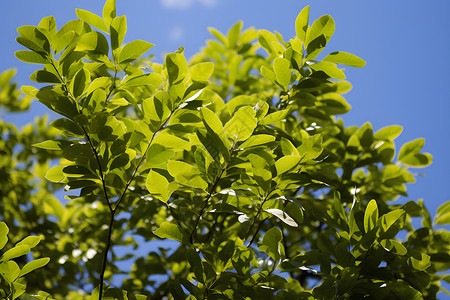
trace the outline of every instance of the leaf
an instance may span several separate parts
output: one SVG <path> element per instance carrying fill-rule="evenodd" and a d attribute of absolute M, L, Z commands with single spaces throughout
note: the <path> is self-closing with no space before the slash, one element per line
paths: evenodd
<path fill-rule="evenodd" d="M 167 168 L 170 175 L 174 177 L 177 182 L 184 185 L 195 188 L 199 188 L 203 190 L 206 190 L 208 186 L 207 182 L 206 182 L 200 177 L 200 173 L 198 169 L 192 165 L 182 161 L 171 160 L 167 164 Z"/>
<path fill-rule="evenodd" d="M 202 263 L 202 260 L 196 250 L 195 250 L 191 248 L 186 250 L 186 258 L 191 267 L 192 270 L 195 276 L 195 279 L 199 282 L 204 283 L 204 271 Z"/>
<path fill-rule="evenodd" d="M 267 231 L 264 235 L 263 239 L 261 243 L 258 247 L 259 250 L 264 252 L 268 255 L 275 261 L 276 261 L 281 258 L 284 257 L 284 247 L 281 241 L 282 241 L 282 234 L 281 230 L 276 227 L 273 227 Z"/>
<path fill-rule="evenodd" d="M 156 166 L 161 164 L 165 164 L 174 156 L 175 152 L 171 150 L 166 148 L 165 146 L 158 144 L 152 143 L 147 152 L 147 162 L 152 166 Z"/>
<path fill-rule="evenodd" d="M 371 200 L 367 206 L 365 211 L 364 218 L 364 228 L 366 233 L 375 228 L 378 218 L 378 209 L 377 205 L 376 200 Z"/>
<path fill-rule="evenodd" d="M 380 242 L 381 246 L 385 248 L 385 250 L 398 255 L 403 255 L 407 254 L 408 251 L 405 246 L 404 246 L 400 243 L 397 241 L 393 239 L 385 239 Z"/>
<path fill-rule="evenodd" d="M 298 165 L 301 160 L 301 156 L 299 155 L 293 155 L 289 156 L 286 156 L 282 157 L 274 163 L 277 171 L 277 176 L 281 176 L 280 175 L 289 171 L 293 169 Z"/>
<path fill-rule="evenodd" d="M 61 143 L 57 141 L 49 140 L 46 141 L 34 144 L 31 146 L 38 148 L 49 150 L 61 150 Z"/>
<path fill-rule="evenodd" d="M 285 212 L 287 212 L 289 216 L 291 216 L 297 224 L 301 224 L 303 221 L 304 220 L 303 211 L 301 207 L 293 202 L 288 202 L 285 208 Z"/>
<path fill-rule="evenodd" d="M 139 58 L 146 52 L 155 45 L 142 40 L 135 40 L 123 46 L 121 53 L 120 51 L 119 62 L 120 64 L 124 64 L 129 63 Z"/>
<path fill-rule="evenodd" d="M 47 38 L 43 32 L 39 28 L 30 25 L 26 25 L 21 27 L 17 28 L 17 32 L 18 32 L 20 36 L 16 38 L 17 42 L 31 50 L 44 55 L 48 55 L 50 52 L 50 44 Z"/>
<path fill-rule="evenodd" d="M 284 120 L 289 113 L 290 109 L 283 109 L 285 110 L 281 110 L 277 111 L 265 116 L 259 123 L 261 125 L 268 125 L 276 123 L 281 121 Z"/>
<path fill-rule="evenodd" d="M 291 217 L 285 212 L 279 209 L 266 209 L 265 211 L 275 216 L 283 222 L 288 225 L 292 227 L 298 227 L 298 225 L 295 220 Z"/>
<path fill-rule="evenodd" d="M 45 176 L 46 179 L 53 182 L 58 183 L 62 182 L 64 180 L 65 176 L 63 172 L 63 166 L 56 166 L 48 170 Z"/>
<path fill-rule="evenodd" d="M 106 25 L 110 25 L 112 21 L 116 16 L 116 1 L 114 0 L 106 0 L 102 13 L 103 19 L 106 23 Z"/>
<path fill-rule="evenodd" d="M 219 31 L 216 29 L 212 27 L 209 27 L 207 28 L 210 33 L 224 45 L 227 45 L 227 41 L 225 36 Z"/>
<path fill-rule="evenodd" d="M 76 15 L 81 19 L 91 25 L 99 29 L 108 34 L 109 34 L 109 30 L 104 21 L 101 17 L 91 12 L 81 9 L 75 9 L 76 11 Z"/>
<path fill-rule="evenodd" d="M 178 187 L 175 182 L 169 182 L 166 177 L 157 172 L 151 169 L 147 176 L 146 183 L 146 187 L 150 194 L 157 199 L 165 203 L 168 201 L 172 194 Z"/>
<path fill-rule="evenodd" d="M 51 122 L 50 125 L 51 126 L 59 130 L 65 135 L 70 137 L 74 136 L 77 137 L 84 137 L 84 132 L 80 126 L 74 122 L 66 118 L 61 118 Z"/>
<path fill-rule="evenodd" d="M 204 123 L 208 130 L 216 134 L 220 139 L 220 140 L 227 149 L 231 148 L 230 147 L 229 140 L 228 142 L 227 136 L 223 127 L 222 123 L 216 114 L 207 108 L 205 107 L 201 107 L 200 111 L 202 118 L 203 123 Z"/>
<path fill-rule="evenodd" d="M 16 57 L 17 58 L 22 61 L 28 63 L 41 64 L 45 64 L 49 63 L 49 60 L 44 56 L 40 54 L 33 51 L 21 50 L 19 50 L 14 53 Z"/>
<path fill-rule="evenodd" d="M 345 65 L 354 67 L 361 68 L 365 66 L 366 62 L 362 59 L 355 55 L 345 52 L 340 51 L 336 51 L 329 54 L 324 58 L 323 57 L 322 61 Z"/>
<path fill-rule="evenodd" d="M 248 139 L 253 133 L 257 125 L 256 113 L 254 109 L 250 106 L 241 107 L 225 125 L 224 130 L 226 133 L 235 143 L 239 141 L 244 141 Z"/>
<path fill-rule="evenodd" d="M 31 74 L 29 78 L 33 81 L 37 82 L 38 83 L 53 83 L 60 84 L 61 82 L 59 78 L 54 74 L 45 70 L 41 69 L 43 70 L 38 70 Z"/>
<path fill-rule="evenodd" d="M 309 18 L 309 5 L 302 9 L 302 10 L 298 15 L 295 22 L 295 29 L 297 37 L 299 38 L 302 43 L 305 43 L 306 36 L 308 28 Z"/>
<path fill-rule="evenodd" d="M 274 72 L 272 70 L 265 66 L 261 66 L 260 70 L 261 74 L 262 75 L 266 78 L 274 82 L 275 82 L 276 78 L 276 76 Z"/>
<path fill-rule="evenodd" d="M 82 35 L 77 44 L 75 51 L 90 52 L 94 54 L 108 55 L 109 49 L 109 45 L 105 36 L 99 32 L 95 31 L 91 31 Z"/>
<path fill-rule="evenodd" d="M 0 251 L 5 246 L 8 240 L 7 234 L 9 233 L 9 229 L 5 222 L 0 222 Z"/>
<path fill-rule="evenodd" d="M 188 244 L 187 242 L 188 240 L 179 227 L 175 224 L 168 222 L 163 222 L 159 228 L 155 230 L 154 234 L 162 239 L 167 238 L 178 241 L 179 242 Z"/>
<path fill-rule="evenodd" d="M 413 268 L 420 271 L 424 271 L 429 267 L 431 266 L 431 261 L 430 263 L 431 258 L 430 256 L 424 253 L 420 253 L 420 254 L 412 256 L 408 259 L 408 261 Z"/>
<path fill-rule="evenodd" d="M 330 39 L 334 33 L 335 29 L 335 23 L 333 19 L 330 15 L 325 15 L 313 22 L 313 23 L 308 31 L 306 36 L 306 40 L 305 44 L 308 46 L 313 41 L 317 38 L 322 35 L 326 38 L 326 44 Z"/>
<path fill-rule="evenodd" d="M 401 133 L 403 129 L 403 127 L 398 125 L 390 125 L 392 126 L 385 127 L 379 130 L 374 134 L 374 138 L 376 139 L 385 140 L 392 140 L 399 136 Z"/>
<path fill-rule="evenodd" d="M 446 225 L 450 224 L 450 201 L 447 201 L 447 202 L 443 204 L 438 208 L 434 221 L 435 224 L 442 225 Z"/>
<path fill-rule="evenodd" d="M 288 87 L 291 79 L 291 74 L 290 63 L 288 60 L 283 58 L 278 57 L 274 59 L 273 66 L 274 72 L 276 76 L 276 79 L 281 85 L 286 91 Z"/>
<path fill-rule="evenodd" d="M 321 71 L 328 75 L 329 77 L 337 79 L 345 79 L 346 77 L 343 71 L 337 68 L 335 64 L 334 63 L 326 62 L 323 61 L 321 62 L 310 65 L 310 68 L 316 71 Z"/>
<path fill-rule="evenodd" d="M 403 227 L 405 222 L 406 217 L 406 213 L 403 209 L 398 209 L 385 214 L 379 218 L 377 222 L 377 226 L 379 230 L 378 236 L 382 239 L 389 239 L 394 238 L 397 234 Z"/>
<path fill-rule="evenodd" d="M 124 41 L 125 35 L 127 31 L 127 22 L 125 14 L 124 16 L 114 18 L 111 23 L 110 28 L 111 34 L 111 48 L 114 50 L 120 47 Z"/>
<path fill-rule="evenodd" d="M 243 22 L 241 20 L 234 25 L 232 26 L 228 32 L 227 37 L 227 44 L 228 48 L 232 49 L 235 48 L 237 43 L 243 26 Z"/>
<path fill-rule="evenodd" d="M 424 145 L 425 139 L 421 138 L 410 142 L 403 145 L 400 151 L 398 156 L 398 160 L 407 165 L 414 167 L 424 167 L 429 165 L 432 161 L 432 156 L 427 153 L 422 154 L 420 152 Z"/>
<path fill-rule="evenodd" d="M 47 258 L 42 258 L 34 260 L 28 263 L 22 268 L 20 272 L 19 277 L 21 277 L 33 271 L 46 265 L 47 265 L 50 260 L 50 258 L 46 257 Z"/>
<path fill-rule="evenodd" d="M 214 64 L 211 62 L 206 62 L 202 63 L 199 63 L 194 65 L 189 68 L 189 72 L 191 75 L 191 79 L 197 81 L 206 81 L 210 78 L 213 73 L 214 69 Z"/>
<path fill-rule="evenodd" d="M 175 53 L 171 53 L 166 55 L 165 64 L 168 73 L 169 85 L 173 85 L 177 84 L 183 80 L 187 75 L 188 73 L 188 69 L 186 59 L 182 54 Z"/>
<path fill-rule="evenodd" d="M 36 236 L 27 236 L 29 237 L 25 237 L 22 241 L 18 242 L 15 246 L 18 246 L 25 245 L 31 248 L 33 248 L 38 245 L 40 241 L 40 237 Z"/>
<path fill-rule="evenodd" d="M 24 255 L 30 252 L 30 247 L 26 245 L 19 245 L 21 246 L 16 246 L 10 249 L 4 253 L 3 254 L 0 258 L 0 262 L 4 262 L 10 260 Z"/>

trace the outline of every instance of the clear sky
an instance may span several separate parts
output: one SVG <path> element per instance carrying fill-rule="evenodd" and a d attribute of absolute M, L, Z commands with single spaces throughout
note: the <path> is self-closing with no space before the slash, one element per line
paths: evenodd
<path fill-rule="evenodd" d="M 353 107 L 352 111 L 343 117 L 346 125 L 360 125 L 369 120 L 376 130 L 395 123 L 404 127 L 403 133 L 397 140 L 397 146 L 419 137 L 426 138 L 424 150 L 434 155 L 434 161 L 431 167 L 416 170 L 426 176 L 417 178 L 417 183 L 408 185 L 409 199 L 423 198 L 433 216 L 439 205 L 450 200 L 450 194 L 447 189 L 449 182 L 450 150 L 450 45 L 448 34 L 450 27 L 450 0 L 415 1 L 411 0 L 379 0 L 375 1 L 347 0 L 318 0 L 310 1 L 296 0 L 260 1 L 228 0 L 117 0 L 117 15 L 127 15 L 128 31 L 125 42 L 140 38 L 157 45 L 150 51 L 160 58 L 163 52 L 175 51 L 179 46 L 184 46 L 187 57 L 198 51 L 210 35 L 206 28 L 212 26 L 224 32 L 238 20 L 244 20 L 244 27 L 253 26 L 259 29 L 278 30 L 287 40 L 295 35 L 294 24 L 296 16 L 304 6 L 310 5 L 312 20 L 324 14 L 331 14 L 336 23 L 336 32 L 324 52 L 340 50 L 355 54 L 368 61 L 364 69 L 347 68 L 347 78 L 355 88 L 345 97 Z M 17 78 L 20 84 L 28 85 L 33 84 L 27 77 L 39 66 L 26 64 L 17 60 L 12 53 L 23 48 L 15 42 L 17 27 L 24 25 L 37 25 L 41 18 L 50 15 L 55 16 L 59 28 L 67 21 L 76 18 L 75 8 L 81 8 L 101 15 L 104 0 L 79 0 L 75 1 L 61 0 L 0 0 L 0 32 L 2 40 L 0 51 L 0 70 L 15 67 L 19 70 Z M 21 124 L 28 122 L 31 115 L 46 113 L 46 109 L 36 101 L 32 113 L 0 117 Z"/>

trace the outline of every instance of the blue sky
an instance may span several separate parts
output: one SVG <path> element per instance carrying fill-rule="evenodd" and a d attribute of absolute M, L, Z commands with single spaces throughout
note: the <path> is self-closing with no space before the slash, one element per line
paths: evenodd
<path fill-rule="evenodd" d="M 325 14 L 331 14 L 336 23 L 336 31 L 324 53 L 339 50 L 350 52 L 365 59 L 368 63 L 364 69 L 347 68 L 347 79 L 355 86 L 346 97 L 354 109 L 343 117 L 346 125 L 360 125 L 369 120 L 376 130 L 395 123 L 404 127 L 403 133 L 397 140 L 397 147 L 420 136 L 426 139 L 424 150 L 434 155 L 434 161 L 431 166 L 417 171 L 426 175 L 418 177 L 416 183 L 408 185 L 409 199 L 423 198 L 433 216 L 439 205 L 450 200 L 450 194 L 447 190 L 448 180 L 447 170 L 450 165 L 449 151 L 450 147 L 450 72 L 450 43 L 448 37 L 450 26 L 450 0 L 421 1 L 391 0 L 366 1 L 356 0 L 273 1 L 203 0 L 117 0 L 117 15 L 127 15 L 128 31 L 125 42 L 140 38 L 157 45 L 150 51 L 160 58 L 164 52 L 174 51 L 180 46 L 184 46 L 187 57 L 197 52 L 210 36 L 207 27 L 212 26 L 224 32 L 238 20 L 244 20 L 244 27 L 253 26 L 259 29 L 278 30 L 287 40 L 295 35 L 294 24 L 296 16 L 304 6 L 311 5 L 311 20 Z M 38 67 L 20 62 L 14 56 L 14 51 L 22 49 L 15 41 L 17 27 L 24 25 L 37 25 L 41 18 L 50 15 L 55 16 L 59 28 L 67 21 L 76 18 L 75 8 L 81 8 L 100 14 L 103 6 L 103 0 L 80 0 L 76 1 L 46 0 L 25 0 L 7 1 L 1 0 L 0 5 L 0 32 L 2 39 L 0 50 L 0 71 L 15 66 L 18 70 L 17 80 L 24 85 L 34 84 L 27 77 Z M 31 116 L 48 112 L 43 106 L 35 102 L 31 113 L 16 115 L 0 115 L 0 117 L 21 124 L 28 122 Z"/>

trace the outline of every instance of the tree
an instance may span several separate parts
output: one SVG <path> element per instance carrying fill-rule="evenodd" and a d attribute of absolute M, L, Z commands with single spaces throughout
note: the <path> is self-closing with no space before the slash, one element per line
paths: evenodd
<path fill-rule="evenodd" d="M 11 124 L 2 123 L 2 179 L 0 212 L 5 222 L 0 225 L 0 245 L 6 247 L 0 262 L 2 297 L 9 299 L 108 299 L 300 299 L 363 298 L 386 299 L 434 299 L 441 288 L 440 281 L 450 279 L 441 273 L 449 268 L 449 233 L 432 226 L 449 224 L 449 203 L 441 206 L 433 222 L 422 201 L 393 205 L 388 202 L 406 194 L 405 184 L 415 181 L 411 169 L 430 165 L 431 154 L 420 153 L 425 140 L 419 139 L 403 145 L 396 156 L 394 140 L 402 131 L 401 126 L 390 126 L 374 132 L 370 123 L 358 127 L 347 127 L 336 116 L 349 112 L 350 106 L 342 95 L 352 89 L 339 65 L 363 68 L 365 61 L 347 52 L 334 52 L 317 59 L 334 33 L 334 22 L 331 16 L 323 16 L 309 25 L 309 7 L 302 9 L 295 22 L 296 36 L 286 42 L 280 33 L 246 28 L 239 21 L 225 34 L 211 28 L 212 40 L 188 62 L 181 47 L 176 53 L 167 54 L 162 65 L 143 55 L 154 45 L 140 39 L 123 45 L 127 28 L 125 16 L 116 17 L 115 0 L 106 0 L 102 17 L 81 9 L 76 11 L 78 18 L 57 29 L 54 17 L 46 17 L 36 26 L 18 27 L 18 42 L 28 49 L 15 52 L 19 60 L 44 66 L 29 76 L 42 87 L 21 87 L 26 96 L 22 100 L 11 81 L 13 73 L 9 71 L 0 77 L 1 104 L 10 110 L 26 109 L 32 97 L 62 117 L 51 122 L 48 132 L 45 118 L 19 131 Z M 63 186 L 68 203 L 61 203 L 53 196 Z M 422 217 L 422 228 L 414 229 L 411 217 Z M 30 263 L 24 255 L 32 249 L 36 260 Z M 131 270 L 120 269 L 123 261 L 133 264 Z M 7 244 L 8 226 L 12 234 L 12 242 Z"/>

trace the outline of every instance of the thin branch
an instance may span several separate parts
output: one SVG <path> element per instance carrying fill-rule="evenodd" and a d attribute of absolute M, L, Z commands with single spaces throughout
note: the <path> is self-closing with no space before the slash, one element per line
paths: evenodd
<path fill-rule="evenodd" d="M 190 243 L 193 244 L 194 242 L 194 236 L 197 229 L 198 224 L 205 210 L 209 203 L 209 199 L 210 199 L 215 189 L 223 174 L 227 167 L 226 167 L 222 169 L 220 174 L 219 175 L 215 180 L 211 189 L 208 194 L 208 195 L 202 208 L 197 219 L 196 218 L 195 224 L 191 232 L 190 237 Z"/>

